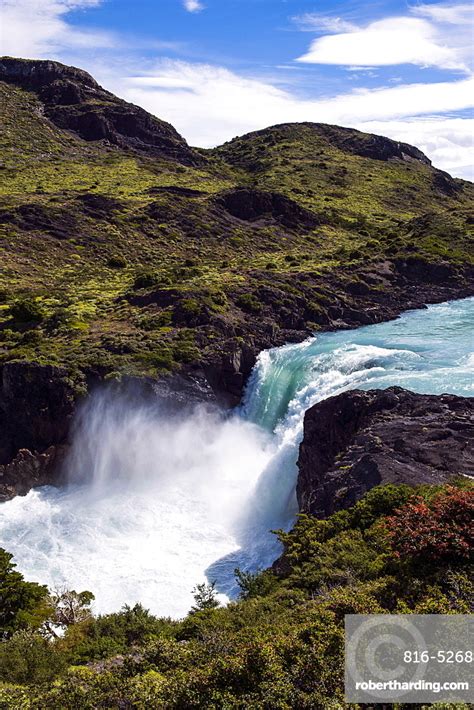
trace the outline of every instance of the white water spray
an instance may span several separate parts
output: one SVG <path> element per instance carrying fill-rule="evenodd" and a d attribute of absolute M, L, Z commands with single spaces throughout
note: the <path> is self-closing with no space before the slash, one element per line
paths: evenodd
<path fill-rule="evenodd" d="M 326 335 L 262 353 L 252 374 L 241 410 L 228 417 L 202 407 L 184 415 L 172 415 L 151 404 L 104 391 L 92 397 L 78 419 L 71 456 L 68 461 L 69 485 L 62 489 L 46 487 L 0 505 L 0 545 L 13 553 L 19 568 L 27 578 L 55 587 L 64 585 L 77 590 L 90 589 L 96 596 L 96 611 L 107 612 L 140 601 L 154 613 L 182 617 L 192 604 L 191 590 L 197 582 L 216 579 L 220 592 L 234 594 L 233 568 L 258 569 L 269 565 L 278 554 L 279 545 L 269 529 L 290 527 L 296 513 L 295 487 L 297 455 L 305 410 L 315 402 L 352 387 L 373 388 L 397 384 L 421 392 L 473 394 L 472 330 L 474 317 L 474 298 L 407 314 L 394 322 Z"/>

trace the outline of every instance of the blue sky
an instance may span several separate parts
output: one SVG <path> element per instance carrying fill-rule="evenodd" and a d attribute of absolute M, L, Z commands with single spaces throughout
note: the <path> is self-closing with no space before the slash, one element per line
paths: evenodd
<path fill-rule="evenodd" d="M 416 144 L 426 152 L 436 165 L 464 178 L 471 176 L 473 119 L 472 114 L 472 8 L 468 3 L 375 1 L 363 5 L 352 1 L 331 3 L 312 0 L 66 0 L 3 0 L 0 11 L 2 53 L 33 58 L 53 58 L 80 66 L 91 72 L 105 87 L 174 124 L 192 145 L 212 146 L 247 131 L 286 121 L 319 121 L 348 125 Z"/>

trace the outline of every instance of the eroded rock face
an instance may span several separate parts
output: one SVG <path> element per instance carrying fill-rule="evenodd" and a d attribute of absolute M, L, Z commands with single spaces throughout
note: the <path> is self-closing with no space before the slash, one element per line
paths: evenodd
<path fill-rule="evenodd" d="M 57 483 L 66 442 L 78 394 L 66 371 L 62 368 L 26 362 L 5 363 L 0 370 L 0 501 L 9 499 L 18 494 L 24 495 L 34 486 Z"/>
<path fill-rule="evenodd" d="M 332 144 L 349 153 L 378 160 L 386 161 L 392 159 L 415 160 L 431 166 L 431 162 L 424 153 L 414 146 L 387 138 L 387 137 L 364 133 L 353 129 L 323 124 L 307 124 L 330 139 Z"/>
<path fill-rule="evenodd" d="M 63 442 L 67 434 L 77 398 L 77 393 L 65 369 L 52 366 L 45 366 L 28 362 L 11 362 L 3 365 L 0 370 L 0 463 L 9 462 L 21 448 L 33 451 L 43 451 L 50 446 Z"/>
<path fill-rule="evenodd" d="M 0 74 L 3 81 L 9 81 L 33 90 L 39 90 L 51 85 L 55 82 L 74 82 L 86 87 L 93 89 L 100 89 L 100 87 L 90 74 L 83 70 L 65 65 L 55 61 L 47 60 L 28 60 L 11 57 L 3 57 L 0 61 Z"/>
<path fill-rule="evenodd" d="M 284 226 L 291 229 L 302 229 L 307 230 L 312 229 L 325 221 L 321 216 L 303 208 L 294 201 L 279 193 L 262 191 L 250 188 L 242 188 L 221 193 L 216 200 L 229 214 L 242 220 L 252 222 L 263 218 L 272 219 Z"/>
<path fill-rule="evenodd" d="M 395 386 L 386 390 L 350 391 L 323 401 L 309 409 L 305 414 L 303 442 L 300 447 L 297 493 L 300 510 L 324 517 L 352 505 L 374 486 L 388 483 L 416 485 L 444 483 L 455 475 L 472 475 L 474 470 L 474 398 L 465 398 L 452 395 L 419 395 Z"/>
<path fill-rule="evenodd" d="M 0 466 L 0 503 L 19 495 L 26 495 L 34 487 L 60 483 L 61 466 L 66 452 L 66 446 L 51 446 L 43 453 L 33 453 L 27 449 L 21 449 L 10 463 Z"/>
<path fill-rule="evenodd" d="M 121 148 L 128 148 L 156 156 L 166 157 L 186 165 L 201 165 L 205 158 L 188 146 L 185 140 L 170 124 L 155 117 L 139 107 L 119 99 L 104 89 L 85 71 L 48 60 L 27 60 L 5 57 L 0 60 L 0 80 L 11 83 L 36 93 L 44 105 L 45 114 L 57 126 L 74 132 L 87 141 L 106 141 Z"/>

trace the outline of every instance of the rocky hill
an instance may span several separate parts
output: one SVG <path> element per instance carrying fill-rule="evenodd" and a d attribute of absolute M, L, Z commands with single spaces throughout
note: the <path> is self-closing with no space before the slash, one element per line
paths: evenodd
<path fill-rule="evenodd" d="M 84 71 L 52 62 L 4 58 L 0 61 L 1 163 L 0 212 L 2 279 L 0 293 L 0 412 L 3 422 L 14 422 L 25 390 L 35 391 L 31 415 L 12 436 L 12 425 L 1 424 L 0 464 L 8 464 L 21 448 L 40 453 L 64 438 L 64 428 L 77 400 L 99 381 L 132 377 L 159 381 L 167 394 L 177 389 L 189 396 L 236 404 L 260 349 L 302 339 L 315 330 L 350 327 L 392 318 L 402 310 L 473 293 L 472 242 L 472 185 L 435 169 L 419 149 L 384 138 L 334 126 L 307 123 L 281 125 L 250 134 L 210 151 L 194 149 L 168 124 L 107 92 Z"/>
<path fill-rule="evenodd" d="M 202 158 L 187 146 L 186 142 L 171 125 L 151 115 L 139 107 L 128 104 L 104 89 L 85 71 L 50 61 L 28 61 L 5 57 L 0 60 L 0 77 L 3 81 L 36 94 L 42 105 L 41 111 L 57 127 L 72 131 L 88 142 L 103 140 L 124 149 L 130 148 L 160 157 L 167 157 L 181 164 L 197 165 L 203 162 Z"/>
<path fill-rule="evenodd" d="M 300 510 L 324 517 L 353 505 L 369 490 L 375 486 L 388 484 L 437 485 L 445 483 L 456 476 L 471 475 L 474 469 L 474 399 L 445 394 L 440 396 L 415 394 L 399 387 L 392 387 L 386 390 L 350 391 L 323 401 L 305 412 L 304 437 L 300 448 L 297 493 Z"/>

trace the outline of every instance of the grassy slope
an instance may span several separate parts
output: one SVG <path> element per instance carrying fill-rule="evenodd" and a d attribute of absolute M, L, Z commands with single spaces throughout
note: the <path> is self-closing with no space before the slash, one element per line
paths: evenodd
<path fill-rule="evenodd" d="M 177 369 L 184 363 L 209 359 L 256 328 L 259 318 L 274 332 L 300 296 L 307 305 L 304 322 L 291 327 L 312 329 L 329 298 L 323 279 L 348 267 L 355 276 L 370 264 L 415 252 L 430 262 L 442 260 L 464 265 L 469 261 L 467 220 L 472 184 L 448 180 L 448 187 L 434 183 L 438 174 L 422 162 L 373 160 L 340 149 L 322 131 L 307 124 L 276 127 L 240 138 L 212 151 L 200 151 L 207 158 L 199 169 L 86 140 L 58 128 L 44 117 L 36 95 L 0 82 L 2 179 L 0 217 L 0 258 L 3 265 L 0 310 L 0 360 L 22 359 L 67 365 L 73 370 L 91 370 L 101 373 L 126 372 L 151 375 Z M 236 219 L 216 203 L 215 195 L 238 185 L 280 192 L 322 216 L 325 223 L 313 229 L 286 228 L 273 219 L 248 222 Z M 277 284 L 280 291 L 269 307 L 261 303 L 261 287 Z M 199 191 L 191 196 L 165 191 L 171 186 Z M 104 204 L 84 201 L 85 194 L 110 197 Z M 147 294 L 159 289 L 159 303 L 146 304 Z M 27 298 L 27 315 L 14 304 Z M 29 320 L 32 299 L 37 315 Z M 431 214 L 415 224 L 413 218 Z M 275 334 L 266 340 L 279 342 Z"/>

